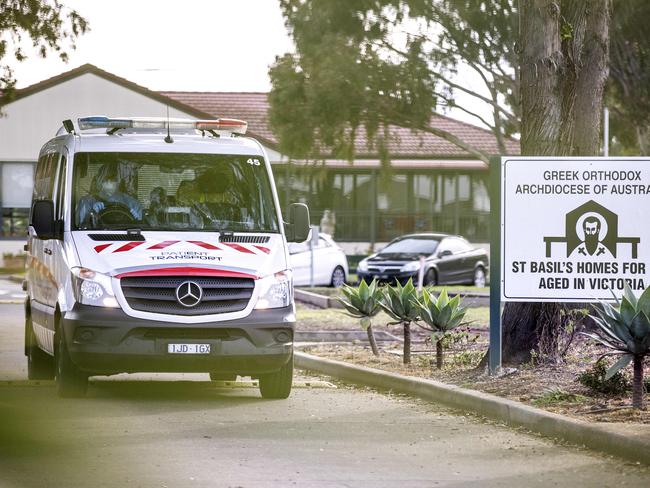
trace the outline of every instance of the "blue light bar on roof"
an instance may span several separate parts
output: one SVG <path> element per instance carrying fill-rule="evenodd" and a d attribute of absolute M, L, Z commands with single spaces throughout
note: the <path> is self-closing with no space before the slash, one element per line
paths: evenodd
<path fill-rule="evenodd" d="M 77 119 L 80 130 L 95 129 L 101 128 L 110 129 L 129 129 L 127 128 L 156 129 L 192 129 L 214 131 L 220 133 L 241 134 L 245 134 L 247 129 L 247 122 L 235 119 L 195 120 L 186 119 L 148 118 L 111 118 L 104 116 L 91 116 Z"/>

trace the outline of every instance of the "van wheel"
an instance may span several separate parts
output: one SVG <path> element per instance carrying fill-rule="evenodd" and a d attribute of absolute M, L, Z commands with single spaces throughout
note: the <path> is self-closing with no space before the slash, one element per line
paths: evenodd
<path fill-rule="evenodd" d="M 331 286 L 337 288 L 342 286 L 345 282 L 346 278 L 344 269 L 340 266 L 338 266 L 332 271 L 331 282 Z"/>
<path fill-rule="evenodd" d="M 25 322 L 26 334 L 27 368 L 28 374 L 28 379 L 33 380 L 52 380 L 55 376 L 55 367 L 54 358 L 39 348 L 33 329 L 31 318 L 27 318 Z"/>
<path fill-rule="evenodd" d="M 209 373 L 211 381 L 234 381 L 238 378 L 236 374 L 232 374 L 215 372 L 211 372 Z"/>
<path fill-rule="evenodd" d="M 259 378 L 259 386 L 262 397 L 266 399 L 285 399 L 290 395 L 291 391 L 293 375 L 294 363 L 292 354 L 290 359 L 278 372 L 269 374 L 261 375 Z"/>
<path fill-rule="evenodd" d="M 77 366 L 71 361 L 63 335 L 62 330 L 57 330 L 55 334 L 55 348 L 56 380 L 57 392 L 60 397 L 68 398 L 73 397 L 81 397 L 85 395 L 88 387 L 88 375 L 77 368 Z"/>

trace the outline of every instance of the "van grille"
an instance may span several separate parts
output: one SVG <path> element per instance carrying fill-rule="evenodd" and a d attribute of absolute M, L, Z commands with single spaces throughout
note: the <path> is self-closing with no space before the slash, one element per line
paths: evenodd
<path fill-rule="evenodd" d="M 202 315 L 226 313 L 240 311 L 248 305 L 254 289 L 254 280 L 249 278 L 233 278 L 184 276 L 163 276 L 161 277 L 125 277 L 120 280 L 123 293 L 129 306 L 135 310 L 153 313 L 180 315 Z M 176 288 L 185 281 L 191 281 L 202 287 L 203 295 L 200 303 L 193 307 L 185 307 L 176 300 Z"/>

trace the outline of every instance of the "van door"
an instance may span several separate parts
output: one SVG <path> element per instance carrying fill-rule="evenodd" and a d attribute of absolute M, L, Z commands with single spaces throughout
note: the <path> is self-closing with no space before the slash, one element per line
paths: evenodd
<path fill-rule="evenodd" d="M 45 350 L 53 354 L 54 317 L 58 288 L 55 278 L 51 271 L 53 264 L 53 239 L 37 239 L 34 229 L 30 224 L 29 231 L 29 238 L 30 264 L 29 269 L 30 299 L 33 328 L 39 345 Z M 52 199 L 59 163 L 59 153 L 48 153 L 39 159 L 35 175 L 33 200 L 46 199 Z"/>

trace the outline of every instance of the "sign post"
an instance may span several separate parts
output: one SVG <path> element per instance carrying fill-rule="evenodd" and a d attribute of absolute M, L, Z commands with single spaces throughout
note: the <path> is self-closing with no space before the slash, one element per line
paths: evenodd
<path fill-rule="evenodd" d="M 500 302 L 583 302 L 610 301 L 621 295 L 626 284 L 638 296 L 650 285 L 650 162 L 650 158 L 552 157 L 505 157 L 491 161 L 492 223 L 491 229 L 490 372 L 496 373 L 501 364 L 501 331 Z"/>
<path fill-rule="evenodd" d="M 490 160 L 491 226 L 490 225 L 490 299 L 489 322 L 489 371 L 491 375 L 496 374 L 501 367 L 502 359 L 502 335 L 501 312 L 501 195 L 501 170 L 502 166 L 501 159 L 493 156 Z"/>

